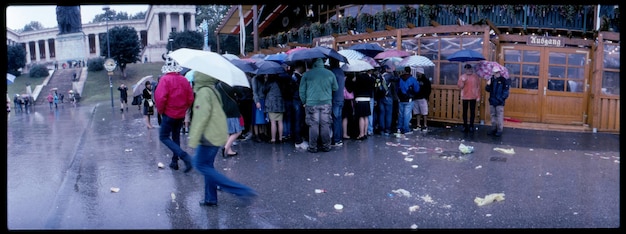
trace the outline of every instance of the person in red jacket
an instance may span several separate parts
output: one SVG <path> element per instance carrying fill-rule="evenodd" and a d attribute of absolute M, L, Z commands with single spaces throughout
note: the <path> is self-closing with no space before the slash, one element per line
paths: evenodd
<path fill-rule="evenodd" d="M 169 167 L 175 170 L 179 170 L 178 163 L 178 159 L 182 159 L 186 166 L 185 173 L 191 171 L 192 167 L 191 160 L 191 156 L 180 147 L 180 131 L 187 111 L 193 103 L 194 99 L 193 90 L 187 79 L 179 73 L 182 69 L 177 63 L 170 58 L 167 58 L 166 63 L 162 70 L 164 74 L 159 80 L 154 95 L 155 105 L 158 112 L 161 116 L 161 122 L 159 134 L 160 141 L 168 147 L 173 153 L 172 160 Z"/>

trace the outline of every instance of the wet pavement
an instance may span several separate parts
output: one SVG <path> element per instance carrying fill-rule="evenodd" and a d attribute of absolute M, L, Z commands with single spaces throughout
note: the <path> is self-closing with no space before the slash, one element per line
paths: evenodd
<path fill-rule="evenodd" d="M 187 174 L 167 168 L 172 153 L 158 139 L 158 128 L 146 129 L 142 115 L 135 105 L 128 112 L 120 113 L 118 103 L 113 109 L 105 102 L 98 105 L 84 105 L 74 108 L 68 103 L 54 111 L 43 105 L 37 106 L 29 113 L 12 112 L 7 115 L 7 224 L 8 230 L 118 230 L 225 229 L 470 229 L 517 228 L 620 228 L 620 158 L 619 135 L 604 133 L 581 133 L 541 131 L 506 128 L 501 138 L 487 136 L 487 126 L 472 134 L 463 134 L 458 126 L 431 126 L 428 133 L 415 133 L 402 138 L 376 135 L 362 141 L 347 140 L 342 147 L 333 147 L 331 152 L 309 153 L 288 143 L 277 145 L 244 141 L 233 147 L 240 155 L 230 158 L 216 157 L 215 167 L 228 177 L 254 188 L 260 196 L 252 206 L 242 206 L 236 198 L 223 192 L 218 193 L 219 205 L 215 207 L 202 207 L 197 204 L 203 197 L 203 177 L 195 170 Z M 480 206 L 474 200 L 492 194 L 501 194 L 504 199 Z M 464 154 L 458 149 L 461 144 L 474 148 L 472 153 Z M 184 136 L 181 143 L 186 151 L 193 155 L 194 150 L 188 147 Z M 156 165 L 160 162 L 166 165 L 162 170 Z"/>

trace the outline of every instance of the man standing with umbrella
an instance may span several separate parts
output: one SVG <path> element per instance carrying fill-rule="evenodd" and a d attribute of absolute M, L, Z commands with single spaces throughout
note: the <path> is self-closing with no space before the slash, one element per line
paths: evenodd
<path fill-rule="evenodd" d="M 492 135 L 499 137 L 502 135 L 504 120 L 504 110 L 505 100 L 508 98 L 510 85 L 509 80 L 505 78 L 501 75 L 501 69 L 497 66 L 492 69 L 493 75 L 488 81 L 485 88 L 486 92 L 490 93 L 489 97 L 490 111 L 491 117 L 490 115 L 492 126 L 495 128 L 487 134 Z"/>
<path fill-rule="evenodd" d="M 318 152 L 318 148 L 325 152 L 330 151 L 331 141 L 331 129 L 332 115 L 331 117 L 333 92 L 338 91 L 338 85 L 334 73 L 324 67 L 324 63 L 322 59 L 318 57 L 313 64 L 312 68 L 303 74 L 299 88 L 300 98 L 305 109 L 306 117 L 306 122 L 309 127 L 309 144 L 308 151 L 314 153 Z M 318 145 L 318 139 L 321 139 L 321 145 Z"/>
<path fill-rule="evenodd" d="M 182 159 L 186 165 L 185 173 L 192 170 L 191 156 L 180 147 L 180 131 L 187 111 L 194 102 L 194 97 L 193 90 L 187 78 L 178 73 L 183 69 L 174 61 L 168 57 L 165 64 L 162 69 L 165 74 L 161 77 L 154 93 L 155 106 L 162 119 L 159 134 L 160 141 L 168 147 L 173 153 L 172 160 L 169 167 L 175 170 L 179 170 L 178 163 L 178 159 Z"/>

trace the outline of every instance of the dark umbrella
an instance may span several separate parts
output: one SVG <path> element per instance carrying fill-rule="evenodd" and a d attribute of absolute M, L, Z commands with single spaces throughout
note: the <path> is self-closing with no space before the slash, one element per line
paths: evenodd
<path fill-rule="evenodd" d="M 463 49 L 465 50 L 460 50 L 448 56 L 447 60 L 452 61 L 460 62 L 477 61 L 485 60 L 485 59 L 482 54 L 476 51 L 468 49 Z"/>
<path fill-rule="evenodd" d="M 378 44 L 374 43 L 363 43 L 365 44 L 359 44 L 353 45 L 347 49 L 350 49 L 355 50 L 364 54 L 367 56 L 374 58 L 377 54 L 382 52 L 386 50 Z"/>
<path fill-rule="evenodd" d="M 252 62 L 242 60 L 238 60 L 231 60 L 229 61 L 244 72 L 249 73 L 254 73 L 258 68 L 256 64 Z"/>
<path fill-rule="evenodd" d="M 345 63 L 348 62 L 348 59 L 344 56 L 339 53 L 335 50 L 331 48 L 323 46 L 317 46 L 312 49 L 315 49 L 321 51 L 322 53 L 326 55 L 326 57 L 335 59 Z"/>
<path fill-rule="evenodd" d="M 318 58 L 326 58 L 326 55 L 319 50 L 313 49 L 302 49 L 293 52 L 289 54 L 285 60 L 285 63 L 289 64 L 293 64 L 297 61 L 311 61 Z"/>
<path fill-rule="evenodd" d="M 257 70 L 253 73 L 258 75 L 271 74 L 280 74 L 286 72 L 284 68 L 278 63 L 273 61 L 265 60 L 260 61 L 256 62 Z"/>
<path fill-rule="evenodd" d="M 268 55 L 263 59 L 265 60 L 274 61 L 280 63 L 284 63 L 284 62 L 288 55 L 285 53 L 279 53 L 275 54 Z"/>

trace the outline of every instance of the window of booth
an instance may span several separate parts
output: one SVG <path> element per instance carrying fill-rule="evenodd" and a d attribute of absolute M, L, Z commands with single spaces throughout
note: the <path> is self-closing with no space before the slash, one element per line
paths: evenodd
<path fill-rule="evenodd" d="M 539 75 L 539 63 L 540 51 L 536 50 L 526 50 L 504 49 L 504 66 L 508 69 L 511 82 L 511 87 L 514 88 L 536 90 L 538 89 Z"/>
<path fill-rule="evenodd" d="M 604 63 L 603 61 L 604 70 L 602 74 L 602 83 L 601 90 L 602 94 L 609 95 L 620 95 L 620 70 L 619 72 L 620 64 L 620 47 L 619 43 L 615 44 L 605 43 L 604 46 Z"/>
<path fill-rule="evenodd" d="M 548 81 L 548 90 L 554 91 L 573 92 L 584 92 L 584 75 L 586 55 L 578 53 L 554 52 L 549 52 L 548 70 L 549 74 Z"/>

